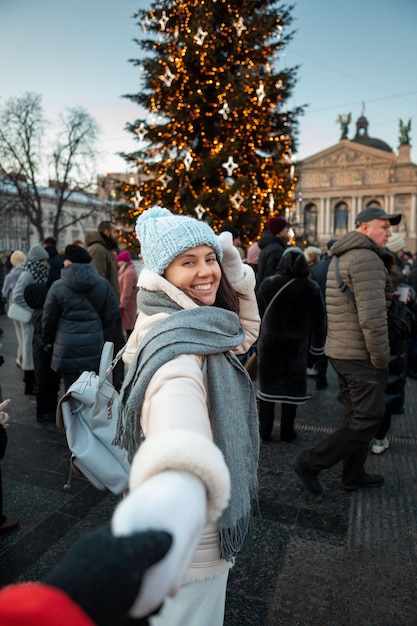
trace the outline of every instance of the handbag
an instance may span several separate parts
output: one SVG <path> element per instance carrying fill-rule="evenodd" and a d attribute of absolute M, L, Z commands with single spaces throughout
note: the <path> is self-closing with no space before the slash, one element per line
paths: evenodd
<path fill-rule="evenodd" d="M 70 477 L 64 488 L 69 489 L 72 472 L 77 470 L 99 490 L 109 489 L 115 495 L 121 494 L 128 486 L 130 467 L 127 450 L 120 448 L 112 443 L 116 434 L 120 397 L 108 377 L 121 357 L 124 349 L 120 350 L 113 360 L 113 342 L 104 342 L 98 375 L 92 371 L 84 371 L 61 398 L 57 406 L 56 423 L 59 428 L 65 428 L 68 446 L 72 454 L 71 461 Z"/>
<path fill-rule="evenodd" d="M 25 323 L 29 323 L 32 318 L 32 310 L 23 307 L 15 302 L 10 302 L 7 313 L 8 318 L 18 322 Z"/>

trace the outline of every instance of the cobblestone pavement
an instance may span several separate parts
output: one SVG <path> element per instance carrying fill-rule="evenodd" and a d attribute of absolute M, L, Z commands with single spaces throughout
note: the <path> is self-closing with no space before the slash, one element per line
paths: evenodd
<path fill-rule="evenodd" d="M 272 441 L 261 445 L 259 474 L 260 482 L 260 515 L 254 518 L 250 545 L 245 554 L 239 556 L 230 576 L 225 626 L 413 626 L 417 624 L 417 547 L 417 508 L 416 497 L 417 475 L 417 380 L 407 380 L 405 413 L 393 418 L 389 449 L 381 456 L 369 455 L 367 470 L 385 475 L 385 484 L 383 488 L 347 493 L 340 488 L 340 466 L 321 473 L 324 495 L 316 499 L 305 490 L 292 468 L 296 456 L 340 424 L 342 412 L 337 396 L 337 381 L 330 368 L 328 389 L 316 391 L 313 380 L 308 380 L 312 399 L 298 410 L 296 423 L 299 437 L 290 444 L 280 442 L 278 414 Z M 22 371 L 15 365 L 15 338 L 12 323 L 4 316 L 0 316 L 5 362 L 0 371 L 3 398 L 12 397 L 8 450 L 2 464 L 5 512 L 21 519 L 20 529 L 0 537 L 0 584 L 28 580 L 39 580 L 60 558 L 72 542 L 84 532 L 109 520 L 118 498 L 107 492 L 99 492 L 82 479 L 75 479 L 70 490 L 63 489 L 69 470 L 69 457 L 64 434 L 52 425 L 38 424 L 35 419 L 34 399 L 23 395 Z"/>

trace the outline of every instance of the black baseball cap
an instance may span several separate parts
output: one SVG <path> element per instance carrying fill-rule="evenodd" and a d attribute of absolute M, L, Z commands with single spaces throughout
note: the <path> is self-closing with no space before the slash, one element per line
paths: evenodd
<path fill-rule="evenodd" d="M 369 207 L 357 215 L 355 219 L 355 226 L 357 227 L 361 224 L 365 222 L 369 222 L 375 219 L 388 220 L 391 225 L 397 225 L 401 220 L 403 214 L 389 214 L 385 212 L 382 208 L 378 207 Z"/>

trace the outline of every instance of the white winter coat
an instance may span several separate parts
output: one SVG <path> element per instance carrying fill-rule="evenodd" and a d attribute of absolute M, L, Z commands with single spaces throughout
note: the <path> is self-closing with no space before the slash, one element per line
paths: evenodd
<path fill-rule="evenodd" d="M 228 502 L 230 485 L 229 472 L 222 453 L 213 441 L 207 395 L 207 382 L 204 372 L 204 357 L 196 355 L 180 355 L 160 368 L 151 379 L 145 395 L 141 416 L 141 424 L 145 437 L 132 463 L 130 489 L 138 487 L 147 479 L 163 470 L 179 470 L 187 472 L 203 481 L 207 491 L 207 525 L 188 571 L 187 578 L 198 578 L 215 575 L 231 565 L 220 558 L 217 528 L 216 522 Z M 254 290 L 255 281 L 253 270 L 248 266 L 244 266 L 244 280 L 232 286 L 245 298 L 240 298 L 240 322 L 246 336 L 245 341 L 236 349 L 235 353 L 245 353 L 256 340 L 259 332 L 260 320 Z M 199 306 L 176 287 L 154 272 L 144 269 L 139 276 L 139 287 L 152 291 L 162 291 L 183 308 L 190 309 Z M 128 340 L 123 359 L 127 365 L 131 363 L 137 347 L 148 331 L 166 317 L 167 313 L 160 313 L 150 316 L 140 312 L 134 330 Z M 225 390 L 225 401 L 231 401 L 230 390 Z"/>

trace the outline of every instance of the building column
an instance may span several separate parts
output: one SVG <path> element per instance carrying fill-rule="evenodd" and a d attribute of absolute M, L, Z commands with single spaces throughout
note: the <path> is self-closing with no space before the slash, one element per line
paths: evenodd
<path fill-rule="evenodd" d="M 408 233 L 413 237 L 415 237 L 417 232 L 417 194 L 413 193 L 411 196 L 410 220 L 410 227 L 411 233 Z"/>
<path fill-rule="evenodd" d="M 321 236 L 322 235 L 326 232 L 325 229 L 325 200 L 322 196 L 320 199 L 320 206 L 318 222 L 318 232 Z"/>
<path fill-rule="evenodd" d="M 325 198 L 325 230 L 326 234 L 330 234 L 334 232 L 333 231 L 331 220 L 331 198 Z"/>

